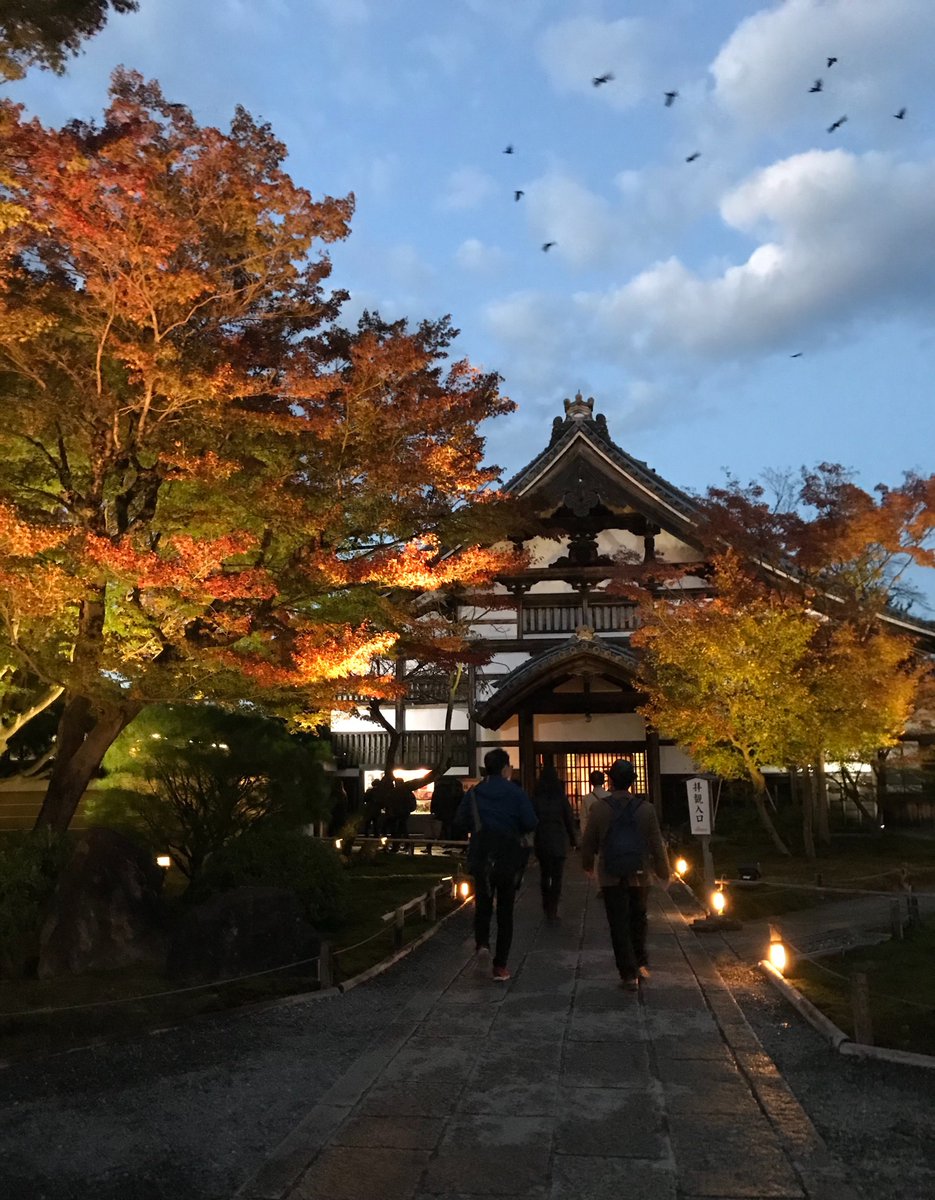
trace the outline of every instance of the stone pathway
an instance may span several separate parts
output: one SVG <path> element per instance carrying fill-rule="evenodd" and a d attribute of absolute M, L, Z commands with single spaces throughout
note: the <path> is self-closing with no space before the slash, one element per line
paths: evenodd
<path fill-rule="evenodd" d="M 533 1200 L 701 1200 L 861 1200 L 759 1043 L 699 941 L 665 892 L 654 892 L 650 926 L 651 981 L 636 996 L 619 988 L 601 901 L 571 865 L 560 926 L 549 926 L 541 920 L 534 873 L 518 903 L 510 984 L 497 984 L 478 970 L 467 941 L 456 971 L 442 971 L 429 988 L 412 998 L 393 1025 L 327 1092 L 254 1177 L 237 1192 L 237 1200 L 426 1200 L 521 1196 Z"/>

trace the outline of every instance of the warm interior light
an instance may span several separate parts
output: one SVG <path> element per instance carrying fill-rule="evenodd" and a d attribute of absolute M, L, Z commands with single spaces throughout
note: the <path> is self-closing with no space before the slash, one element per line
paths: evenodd
<path fill-rule="evenodd" d="M 711 898 L 711 907 L 714 911 L 716 915 L 721 915 L 724 911 L 727 905 L 727 901 L 723 891 L 718 890 L 712 893 Z"/>
<path fill-rule="evenodd" d="M 680 877 L 686 875 L 689 869 L 689 865 L 686 859 L 680 856 L 675 863 L 675 871 Z"/>
<path fill-rule="evenodd" d="M 471 888 L 468 880 L 463 880 L 459 886 L 459 893 L 463 899 L 467 899 L 471 893 Z"/>
<path fill-rule="evenodd" d="M 388 837 L 384 836 L 380 837 L 380 842 L 382 846 L 386 846 L 388 843 Z"/>
<path fill-rule="evenodd" d="M 160 868 L 169 869 L 172 865 L 172 860 L 170 855 L 164 855 L 156 856 L 156 863 Z"/>
<path fill-rule="evenodd" d="M 337 838 L 334 842 L 334 845 L 337 850 L 341 850 L 343 842 L 341 838 Z"/>
<path fill-rule="evenodd" d="M 781 973 L 785 971 L 788 960 L 787 952 L 784 944 L 780 941 L 772 941 L 769 946 L 768 958 L 771 964 Z"/>

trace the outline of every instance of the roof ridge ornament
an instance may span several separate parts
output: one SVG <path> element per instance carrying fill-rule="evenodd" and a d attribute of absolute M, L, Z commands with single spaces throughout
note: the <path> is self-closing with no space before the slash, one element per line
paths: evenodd
<path fill-rule="evenodd" d="M 574 400 L 564 398 L 564 409 L 566 416 L 566 420 L 593 420 L 594 398 L 589 396 L 585 401 L 580 390 L 576 394 Z"/>

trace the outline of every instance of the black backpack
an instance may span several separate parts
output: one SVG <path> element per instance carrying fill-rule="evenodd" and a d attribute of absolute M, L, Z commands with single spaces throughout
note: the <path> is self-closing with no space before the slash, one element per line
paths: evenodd
<path fill-rule="evenodd" d="M 623 878 L 637 873 L 643 869 L 646 846 L 645 839 L 636 822 L 636 811 L 643 802 L 643 797 L 634 796 L 625 805 L 612 796 L 604 798 L 614 814 L 602 846 L 603 869 L 609 874 Z"/>

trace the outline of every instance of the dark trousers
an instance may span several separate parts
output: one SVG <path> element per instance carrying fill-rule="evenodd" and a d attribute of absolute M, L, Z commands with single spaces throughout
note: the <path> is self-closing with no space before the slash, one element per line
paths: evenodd
<path fill-rule="evenodd" d="M 478 946 L 489 946 L 492 914 L 496 909 L 497 929 L 496 945 L 493 960 L 493 966 L 506 966 L 513 935 L 513 915 L 517 886 L 516 875 L 482 871 L 475 879 L 475 908 L 474 923 L 475 941 Z"/>
<path fill-rule="evenodd" d="M 551 916 L 556 916 L 561 895 L 565 855 L 538 854 L 538 858 L 540 869 L 540 884 L 543 907 L 546 913 Z"/>
<path fill-rule="evenodd" d="M 616 885 L 602 888 L 602 893 L 610 931 L 616 966 L 622 978 L 632 978 L 636 976 L 638 967 L 647 964 L 646 950 L 647 916 L 646 906 L 648 889 L 621 882 Z"/>

